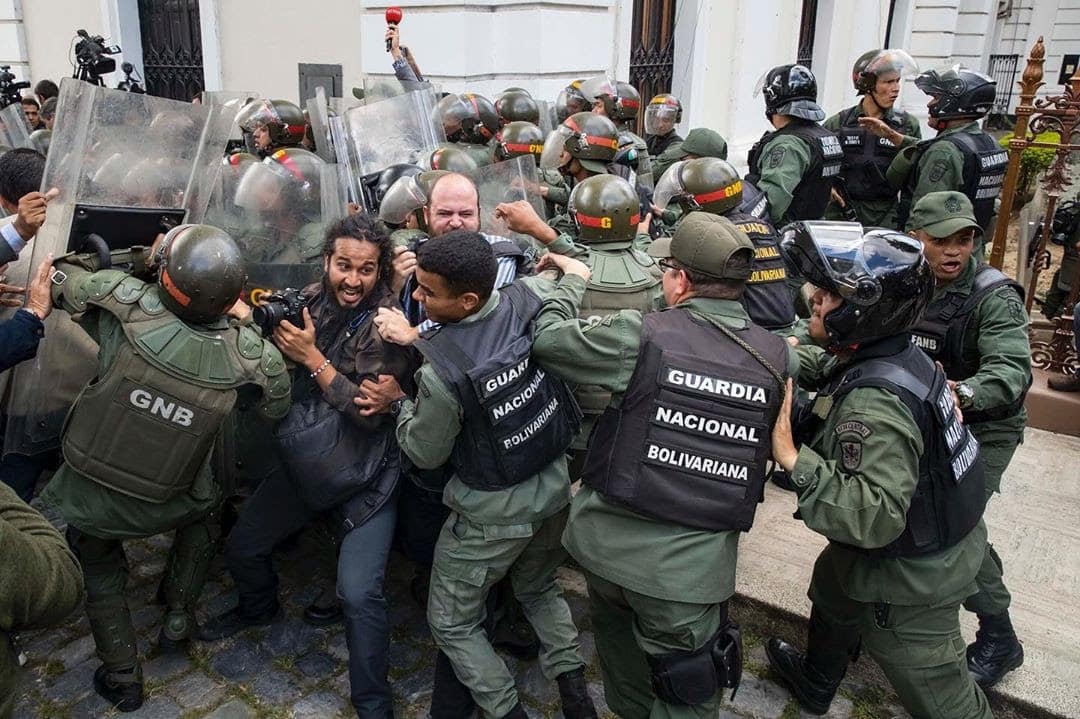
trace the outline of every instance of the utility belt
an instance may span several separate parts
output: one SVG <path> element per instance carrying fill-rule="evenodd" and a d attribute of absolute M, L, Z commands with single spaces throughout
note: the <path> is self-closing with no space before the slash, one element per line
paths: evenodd
<path fill-rule="evenodd" d="M 742 664 L 742 644 L 740 628 L 728 617 L 728 602 L 720 604 L 720 630 L 700 648 L 691 652 L 678 652 L 662 655 L 645 655 L 650 668 L 653 691 L 660 699 L 669 704 L 680 706 L 696 706 L 708 702 L 722 689 L 732 688 L 732 700 L 741 682 Z"/>

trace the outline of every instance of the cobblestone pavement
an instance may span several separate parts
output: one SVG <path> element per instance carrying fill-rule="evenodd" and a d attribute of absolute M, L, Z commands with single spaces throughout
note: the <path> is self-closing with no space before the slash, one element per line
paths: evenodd
<path fill-rule="evenodd" d="M 163 611 L 153 601 L 171 536 L 165 535 L 126 544 L 131 572 L 128 595 L 145 669 L 146 702 L 138 712 L 120 715 L 92 691 L 91 678 L 98 664 L 85 614 L 79 610 L 60 628 L 23 634 L 23 647 L 30 658 L 15 712 L 15 718 L 75 719 L 124 716 L 142 719 L 247 719 L 253 717 L 313 719 L 354 716 L 349 700 L 346 642 L 341 625 L 316 630 L 301 621 L 303 608 L 319 593 L 317 533 L 309 532 L 294 547 L 280 554 L 284 615 L 272 627 L 252 629 L 217 643 L 196 643 L 189 656 L 159 655 L 155 646 Z M 407 591 L 413 565 L 396 552 L 392 555 L 388 594 L 394 627 L 390 660 L 397 716 L 413 719 L 427 716 L 435 651 L 421 611 Z M 760 637 L 745 623 L 746 660 L 743 681 L 734 701 L 725 703 L 718 718 L 790 719 L 803 716 L 789 692 L 770 679 Z M 847 681 L 827 717 L 831 719 L 890 719 L 908 716 L 871 684 Z M 564 568 L 559 576 L 581 633 L 581 645 L 590 663 L 586 673 L 601 716 L 614 717 L 606 707 L 580 573 Z M 537 662 L 507 658 L 530 716 L 560 717 L 556 685 L 542 676 Z M 235 591 L 219 557 L 199 609 L 200 620 L 235 604 Z"/>

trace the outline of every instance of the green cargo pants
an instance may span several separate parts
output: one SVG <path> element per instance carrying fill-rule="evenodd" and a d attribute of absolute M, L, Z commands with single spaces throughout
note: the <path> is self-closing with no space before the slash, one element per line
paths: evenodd
<path fill-rule="evenodd" d="M 444 525 L 437 542 L 431 576 L 428 606 L 428 621 L 435 643 L 448 657 L 458 678 L 471 692 L 475 701 L 487 717 L 499 718 L 509 713 L 518 701 L 513 677 L 490 643 L 483 629 L 486 612 L 485 602 L 489 589 L 509 574 L 514 593 L 541 643 L 540 665 L 545 677 L 553 681 L 560 674 L 582 668 L 584 663 L 579 650 L 578 634 L 569 609 L 555 580 L 555 571 L 567 556 L 560 543 L 569 510 L 565 508 L 557 514 L 535 523 L 519 525 L 486 525 L 475 523 L 453 511 Z"/>

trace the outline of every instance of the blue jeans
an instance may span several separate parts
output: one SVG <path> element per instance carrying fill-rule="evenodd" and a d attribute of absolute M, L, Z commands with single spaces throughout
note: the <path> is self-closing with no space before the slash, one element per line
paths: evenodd
<path fill-rule="evenodd" d="M 349 670 L 352 702 L 359 717 L 393 717 L 393 697 L 388 678 L 388 654 L 390 643 L 390 622 L 384 590 L 385 573 L 396 521 L 396 498 L 392 497 L 377 512 L 361 525 L 348 532 L 342 540 L 338 562 L 337 593 L 343 604 L 347 645 L 349 650 Z"/>

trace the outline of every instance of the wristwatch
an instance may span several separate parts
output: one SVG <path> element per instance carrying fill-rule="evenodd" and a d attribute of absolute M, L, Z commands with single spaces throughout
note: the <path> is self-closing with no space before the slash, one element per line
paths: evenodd
<path fill-rule="evenodd" d="M 391 402 L 389 406 L 389 411 L 392 416 L 396 418 L 399 414 L 402 408 L 403 404 L 403 399 L 396 399 Z"/>
<path fill-rule="evenodd" d="M 959 400 L 960 409 L 967 409 L 971 407 L 974 400 L 975 392 L 973 388 L 965 383 L 961 382 L 955 385 L 955 390 Z"/>

